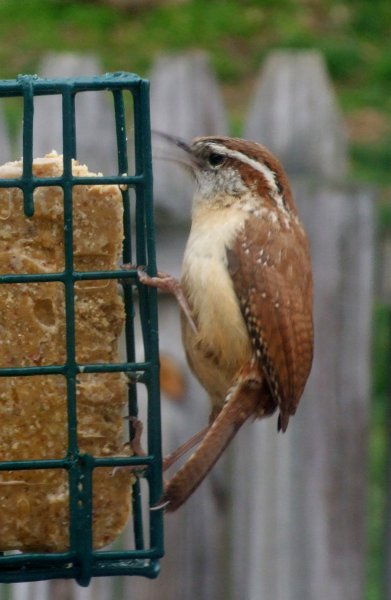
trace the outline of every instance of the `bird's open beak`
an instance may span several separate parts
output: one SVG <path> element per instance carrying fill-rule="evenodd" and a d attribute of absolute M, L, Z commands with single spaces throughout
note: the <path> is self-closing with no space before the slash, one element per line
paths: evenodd
<path fill-rule="evenodd" d="M 160 131 L 154 130 L 152 130 L 152 134 L 162 138 L 167 141 L 175 145 L 183 150 L 189 154 L 191 154 L 191 149 L 190 147 L 185 141 L 178 137 Z"/>
<path fill-rule="evenodd" d="M 178 159 L 175 161 L 183 166 L 188 169 L 193 173 L 202 166 L 199 158 L 195 156 L 191 146 L 179 137 L 156 130 L 152 130 L 152 134 L 157 136 L 176 146 L 182 150 L 186 153 L 187 160 L 182 159 Z M 169 160 L 175 160 L 173 157 Z"/>

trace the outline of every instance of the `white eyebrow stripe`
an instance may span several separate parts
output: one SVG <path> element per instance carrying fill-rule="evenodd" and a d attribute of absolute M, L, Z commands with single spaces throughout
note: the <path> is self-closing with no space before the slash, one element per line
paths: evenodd
<path fill-rule="evenodd" d="M 249 157 L 241 152 L 227 148 L 223 145 L 218 144 L 214 142 L 208 144 L 210 149 L 219 154 L 236 159 L 248 165 L 262 174 L 271 188 L 273 198 L 281 208 L 285 209 L 285 205 L 277 185 L 274 172 L 269 169 L 266 165 Z"/>

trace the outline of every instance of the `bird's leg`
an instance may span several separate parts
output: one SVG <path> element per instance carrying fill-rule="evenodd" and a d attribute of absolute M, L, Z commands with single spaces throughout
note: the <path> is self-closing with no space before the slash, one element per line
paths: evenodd
<path fill-rule="evenodd" d="M 173 294 L 186 317 L 194 333 L 197 334 L 197 328 L 191 314 L 189 305 L 178 280 L 174 277 L 164 272 L 158 271 L 156 276 L 152 277 L 148 275 L 143 267 L 135 267 L 132 265 L 123 265 L 123 268 L 130 269 L 136 268 L 139 280 L 142 284 L 159 289 L 164 292 Z"/>
<path fill-rule="evenodd" d="M 208 425 L 202 429 L 194 435 L 188 440 L 171 453 L 166 456 L 163 460 L 163 471 L 167 470 L 179 459 L 196 445 L 202 441 L 211 426 Z"/>
<path fill-rule="evenodd" d="M 241 378 L 236 386 L 230 390 L 227 399 L 219 413 L 209 428 L 198 448 L 167 484 L 162 498 L 151 510 L 164 509 L 171 512 L 179 508 L 200 484 L 211 469 L 235 434 L 248 418 L 255 413 L 260 397 L 262 386 L 262 378 L 257 372 L 245 378 Z"/>

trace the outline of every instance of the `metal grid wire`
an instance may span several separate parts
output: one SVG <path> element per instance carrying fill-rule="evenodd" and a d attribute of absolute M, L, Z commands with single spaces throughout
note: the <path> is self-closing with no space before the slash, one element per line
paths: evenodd
<path fill-rule="evenodd" d="M 159 573 L 159 558 L 163 553 L 162 515 L 160 511 L 151 511 L 148 517 L 149 533 L 143 525 L 143 507 L 140 480 L 135 481 L 133 492 L 133 515 L 134 549 L 121 551 L 92 550 L 92 476 L 95 468 L 128 465 L 144 465 L 143 475 L 148 485 L 150 506 L 158 500 L 162 491 L 160 421 L 158 371 L 157 306 L 156 291 L 139 285 L 136 270 L 79 272 L 74 269 L 73 244 L 72 192 L 74 185 L 114 184 L 121 185 L 124 208 L 124 226 L 123 263 L 146 265 L 149 274 L 154 274 L 156 270 L 152 208 L 152 182 L 148 82 L 130 73 L 113 73 L 101 77 L 51 80 L 30 76 L 20 76 L 15 80 L 0 81 L 0 97 L 23 97 L 23 171 L 20 179 L 0 179 L 0 188 L 16 187 L 23 191 L 25 216 L 32 217 L 34 213 L 33 191 L 40 186 L 62 186 L 64 201 L 64 225 L 65 267 L 63 272 L 39 274 L 4 274 L 0 276 L 0 285 L 31 282 L 62 282 L 65 290 L 66 342 L 66 362 L 58 365 L 0 368 L 0 377 L 62 374 L 67 381 L 68 449 L 65 457 L 40 460 L 23 460 L 0 462 L 0 471 L 34 469 L 60 469 L 68 472 L 69 492 L 69 551 L 59 553 L 1 553 L 0 558 L 0 582 L 10 582 L 60 578 L 74 578 L 82 585 L 88 585 L 92 576 L 127 575 L 141 575 L 152 578 Z M 147 390 L 148 402 L 147 426 L 148 430 L 148 454 L 144 457 L 95 457 L 79 452 L 76 412 L 76 377 L 80 373 L 125 372 L 129 378 L 129 413 L 137 415 L 137 382 L 144 384 Z M 126 362 L 105 364 L 77 364 L 75 352 L 75 283 L 80 280 L 120 279 L 124 284 L 126 356 Z M 89 91 L 99 91 L 112 94 L 115 119 L 118 156 L 118 175 L 98 177 L 73 177 L 72 172 L 72 158 L 76 158 L 75 95 Z M 32 173 L 34 97 L 40 95 L 60 95 L 62 100 L 63 138 L 63 174 L 58 177 L 35 177 Z M 135 173 L 128 176 L 127 128 L 124 98 L 126 94 L 133 98 L 133 113 Z M 145 360 L 139 363 L 135 360 L 134 305 L 134 289 L 138 288 L 139 308 Z M 134 188 L 135 206 L 131 206 L 128 188 Z M 130 223 L 132 213 L 136 223 Z M 135 251 L 132 257 L 132 240 Z"/>

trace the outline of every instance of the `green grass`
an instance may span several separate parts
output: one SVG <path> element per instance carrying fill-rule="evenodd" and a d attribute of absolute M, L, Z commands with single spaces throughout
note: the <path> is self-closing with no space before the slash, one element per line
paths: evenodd
<path fill-rule="evenodd" d="M 387 518 L 388 472 L 388 456 L 390 417 L 389 407 L 391 388 L 391 383 L 389 367 L 391 363 L 391 313 L 390 308 L 379 304 L 374 311 L 373 376 L 373 395 L 372 414 L 370 432 L 369 457 L 370 492 L 368 498 L 368 511 L 369 515 L 368 538 L 367 585 L 366 600 L 381 600 L 385 598 L 384 583 L 385 549 L 385 527 Z"/>
<path fill-rule="evenodd" d="M 350 151 L 350 156 L 352 160 L 352 169 L 357 178 L 363 181 L 369 181 L 375 184 L 391 185 L 391 138 L 386 136 L 379 142 L 370 144 L 358 143 L 351 144 Z"/>

